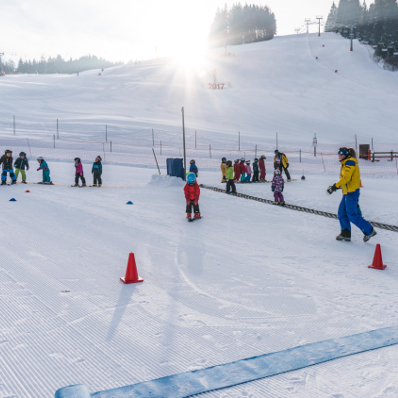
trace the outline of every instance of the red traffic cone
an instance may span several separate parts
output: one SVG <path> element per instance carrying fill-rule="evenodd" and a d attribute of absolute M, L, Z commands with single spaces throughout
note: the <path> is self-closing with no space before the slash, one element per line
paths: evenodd
<path fill-rule="evenodd" d="M 125 277 L 120 278 L 121 281 L 126 284 L 130 284 L 134 283 L 143 282 L 144 280 L 138 276 L 138 274 L 135 260 L 134 253 L 130 253 L 129 256 Z"/>
<path fill-rule="evenodd" d="M 387 266 L 383 264 L 383 263 L 380 244 L 377 244 L 376 247 L 373 261 L 372 265 L 368 266 L 368 268 L 371 268 L 379 270 L 384 270 Z"/>

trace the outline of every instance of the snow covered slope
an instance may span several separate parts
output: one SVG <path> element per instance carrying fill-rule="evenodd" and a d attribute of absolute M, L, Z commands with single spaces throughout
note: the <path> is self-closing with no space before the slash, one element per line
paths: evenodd
<path fill-rule="evenodd" d="M 187 131 L 191 139 L 194 129 L 198 130 L 198 146 L 234 149 L 238 146 L 237 132 L 241 131 L 241 146 L 252 149 L 256 143 L 263 148 L 275 146 L 275 132 L 279 133 L 281 146 L 309 148 L 315 132 L 321 147 L 330 148 L 346 142 L 353 143 L 355 133 L 361 143 L 369 143 L 372 136 L 376 143 L 396 143 L 396 128 L 398 117 L 396 110 L 398 74 L 382 70 L 372 60 L 367 47 L 355 42 L 354 52 L 349 52 L 349 42 L 336 34 L 328 33 L 320 37 L 303 35 L 278 37 L 268 42 L 229 47 L 236 57 L 219 57 L 223 50 L 215 49 L 196 59 L 165 59 L 146 61 L 140 64 L 117 67 L 104 71 L 100 77 L 96 71 L 83 73 L 79 76 L 36 75 L 8 76 L 0 79 L 0 128 L 2 133 L 12 131 L 12 114 L 17 116 L 18 136 L 33 134 L 32 129 L 48 137 L 55 133 L 55 118 L 60 120 L 61 137 L 104 140 L 104 124 L 109 124 L 109 137 L 115 142 L 152 144 L 151 128 L 156 129 L 156 142 L 163 141 L 163 145 L 181 145 L 181 106 L 185 106 Z M 217 69 L 218 81 L 231 82 L 233 89 L 209 90 L 201 87 L 201 83 L 212 81 L 211 71 Z"/>

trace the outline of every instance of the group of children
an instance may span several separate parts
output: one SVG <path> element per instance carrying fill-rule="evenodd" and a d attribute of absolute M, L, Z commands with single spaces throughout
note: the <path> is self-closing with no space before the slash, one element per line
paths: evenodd
<path fill-rule="evenodd" d="M 26 174 L 25 170 L 29 170 L 29 162 L 25 152 L 21 152 L 13 164 L 12 151 L 7 149 L 4 154 L 0 159 L 0 163 L 2 166 L 1 185 L 6 185 L 7 176 L 9 173 L 11 180 L 11 184 L 16 184 L 20 173 L 22 177 L 22 183 L 26 183 Z M 101 187 L 102 183 L 102 160 L 100 156 L 97 156 L 92 166 L 92 172 L 94 181 L 93 184 L 94 187 Z M 44 184 L 53 185 L 50 178 L 50 171 L 47 163 L 42 156 L 37 158 L 39 165 L 38 171 L 42 170 L 42 181 L 37 184 Z M 86 181 L 83 174 L 83 166 L 80 158 L 74 158 L 76 171 L 75 176 L 75 187 L 79 187 L 79 178 L 82 182 L 82 187 L 86 187 Z M 15 174 L 14 171 L 14 166 L 15 168 Z"/>
<path fill-rule="evenodd" d="M 265 161 L 266 158 L 263 154 L 259 159 L 255 158 L 253 164 L 253 171 L 250 165 L 250 160 L 240 159 L 236 159 L 234 166 L 231 160 L 228 160 L 224 157 L 221 164 L 222 178 L 222 182 L 226 184 L 226 193 L 236 195 L 236 187 L 235 183 L 267 182 L 265 178 L 266 174 Z M 197 182 L 198 170 L 195 160 L 191 160 L 189 173 L 187 173 L 187 182 L 184 188 L 184 192 L 187 205 L 186 209 L 187 217 L 190 221 L 201 218 L 200 214 L 199 205 L 200 188 Z M 274 204 L 284 206 L 285 202 L 283 194 L 284 186 L 284 180 L 282 176 L 282 171 L 285 171 L 288 181 L 291 181 L 289 173 L 287 169 L 289 165 L 286 155 L 276 150 L 274 160 L 274 175 L 272 180 L 271 189 L 274 194 Z M 194 217 L 191 216 L 193 211 Z"/>

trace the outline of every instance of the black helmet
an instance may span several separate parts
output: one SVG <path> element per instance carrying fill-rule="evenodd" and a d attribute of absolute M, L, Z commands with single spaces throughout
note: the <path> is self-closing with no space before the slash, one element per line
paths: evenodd
<path fill-rule="evenodd" d="M 266 159 L 265 155 L 261 155 L 260 159 L 261 158 L 262 159 Z"/>
<path fill-rule="evenodd" d="M 26 153 L 25 152 L 21 152 L 20 151 L 19 156 L 23 156 L 26 157 Z"/>
<path fill-rule="evenodd" d="M 232 166 L 232 162 L 233 161 L 229 160 L 225 163 L 228 165 Z"/>
<path fill-rule="evenodd" d="M 96 157 L 96 161 L 102 161 L 102 159 L 99 155 Z"/>
<path fill-rule="evenodd" d="M 12 151 L 8 149 L 6 151 L 5 149 L 5 154 L 9 154 L 8 153 L 12 154 Z"/>
<path fill-rule="evenodd" d="M 226 162 L 227 159 L 224 157 L 222 158 L 222 162 Z"/>
<path fill-rule="evenodd" d="M 258 160 L 260 159 L 256 158 L 253 160 L 258 162 Z"/>
<path fill-rule="evenodd" d="M 279 152 L 279 150 L 277 149 L 273 152 L 276 154 L 280 153 Z"/>
<path fill-rule="evenodd" d="M 193 164 L 195 164 L 195 160 L 193 158 L 190 162 L 191 166 Z"/>
<path fill-rule="evenodd" d="M 74 160 L 75 162 L 80 163 L 81 162 L 80 158 L 76 157 Z"/>

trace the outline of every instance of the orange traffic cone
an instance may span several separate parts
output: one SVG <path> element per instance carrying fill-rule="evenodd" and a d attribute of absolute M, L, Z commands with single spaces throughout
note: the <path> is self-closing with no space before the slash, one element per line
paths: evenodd
<path fill-rule="evenodd" d="M 25 193 L 30 193 L 30 190 L 26 190 Z"/>
<path fill-rule="evenodd" d="M 379 270 L 384 270 L 387 266 L 383 264 L 383 263 L 380 244 L 377 244 L 376 247 L 373 261 L 372 265 L 368 266 L 368 268 L 371 268 Z"/>
<path fill-rule="evenodd" d="M 130 284 L 134 283 L 143 282 L 144 280 L 138 276 L 138 274 L 135 260 L 134 253 L 130 253 L 129 256 L 125 277 L 120 278 L 121 281 L 126 284 Z"/>

